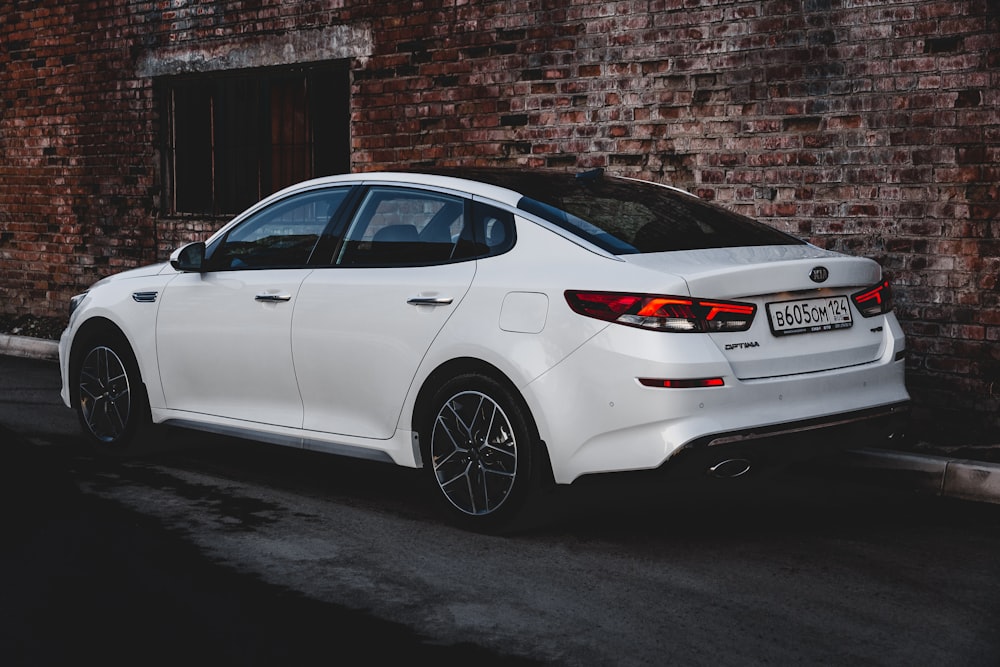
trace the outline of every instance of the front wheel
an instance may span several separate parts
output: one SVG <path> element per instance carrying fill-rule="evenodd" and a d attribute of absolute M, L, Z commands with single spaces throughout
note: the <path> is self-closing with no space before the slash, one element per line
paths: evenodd
<path fill-rule="evenodd" d="M 121 453 L 131 444 L 138 431 L 149 422 L 148 405 L 144 389 L 133 353 L 124 338 L 110 334 L 92 338 L 83 345 L 75 365 L 74 398 L 79 420 L 89 441 L 101 451 L 109 453 Z"/>
<path fill-rule="evenodd" d="M 424 452 L 434 487 L 452 516 L 467 526 L 487 530 L 509 529 L 525 510 L 527 502 L 538 489 L 540 444 L 529 416 L 509 390 L 492 378 L 477 374 L 467 374 L 450 379 L 434 394 L 428 421 L 421 430 L 421 440 L 426 442 Z"/>

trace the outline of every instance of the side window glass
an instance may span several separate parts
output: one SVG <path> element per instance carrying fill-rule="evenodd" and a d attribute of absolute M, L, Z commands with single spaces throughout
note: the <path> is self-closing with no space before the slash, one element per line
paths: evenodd
<path fill-rule="evenodd" d="M 255 214 L 230 231 L 212 253 L 210 260 L 211 266 L 217 270 L 230 270 L 272 268 L 288 268 L 306 265 L 313 250 L 331 219 L 349 192 L 349 188 L 341 187 L 303 193 L 278 202 Z"/>
<path fill-rule="evenodd" d="M 460 248 L 460 252 L 469 256 L 483 257 L 501 254 L 513 247 L 515 239 L 514 217 L 512 213 L 480 202 L 475 202 L 473 206 L 473 236 L 474 242 Z"/>
<path fill-rule="evenodd" d="M 374 187 L 366 195 L 348 229 L 337 263 L 347 266 L 407 266 L 443 263 L 455 259 L 455 248 L 466 231 L 465 201 L 461 198 L 435 193 L 387 187 Z"/>

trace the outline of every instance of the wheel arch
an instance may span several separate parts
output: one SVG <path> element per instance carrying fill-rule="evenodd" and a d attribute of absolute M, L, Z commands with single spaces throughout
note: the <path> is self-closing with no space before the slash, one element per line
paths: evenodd
<path fill-rule="evenodd" d="M 502 385 L 518 403 L 528 421 L 528 425 L 532 430 L 534 438 L 540 447 L 540 456 L 543 474 L 547 482 L 555 483 L 547 443 L 541 438 L 536 419 L 527 401 L 511 379 L 500 369 L 486 361 L 470 357 L 459 357 L 442 363 L 425 378 L 416 397 L 411 418 L 411 427 L 413 431 L 419 433 L 422 424 L 432 408 L 431 401 L 434 394 L 444 383 L 448 379 L 462 374 L 478 373 L 489 377 Z M 420 453 L 422 466 L 426 465 L 423 449 L 425 444 L 421 444 Z"/>
<path fill-rule="evenodd" d="M 94 316 L 79 324 L 75 329 L 67 351 L 67 392 L 70 405 L 76 412 L 87 441 L 99 456 L 129 456 L 145 450 L 149 443 L 152 422 L 146 386 L 133 343 L 124 330 L 109 318 Z M 102 370 L 86 371 L 90 409 L 84 407 L 82 397 L 85 367 L 92 352 L 99 355 L 96 362 Z M 107 348 L 106 352 L 96 352 L 101 348 Z"/>
<path fill-rule="evenodd" d="M 122 328 L 112 320 L 101 316 L 95 316 L 82 323 L 74 333 L 69 353 L 69 378 L 74 378 L 82 362 L 81 357 L 86 348 L 88 343 L 101 336 L 114 336 L 127 346 L 140 377 L 140 382 L 145 383 L 141 367 L 138 363 L 134 345 Z M 76 392 L 70 391 L 71 407 L 76 408 L 79 399 Z"/>

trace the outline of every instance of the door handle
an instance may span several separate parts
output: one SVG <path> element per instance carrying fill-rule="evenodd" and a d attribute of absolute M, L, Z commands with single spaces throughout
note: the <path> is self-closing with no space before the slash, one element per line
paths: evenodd
<path fill-rule="evenodd" d="M 286 302 L 291 300 L 291 295 L 287 294 L 268 294 L 258 294 L 254 297 L 256 301 L 267 302 Z"/>
<path fill-rule="evenodd" d="M 453 302 L 453 298 L 449 297 L 413 297 L 407 300 L 408 305 L 421 306 L 442 306 L 449 305 Z"/>

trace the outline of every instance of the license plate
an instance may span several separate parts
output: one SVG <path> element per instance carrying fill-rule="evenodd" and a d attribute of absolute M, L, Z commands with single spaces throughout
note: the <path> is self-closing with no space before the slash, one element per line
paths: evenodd
<path fill-rule="evenodd" d="M 776 335 L 788 335 L 828 331 L 847 328 L 854 324 L 847 296 L 830 297 L 767 303 L 766 308 L 772 332 Z"/>

